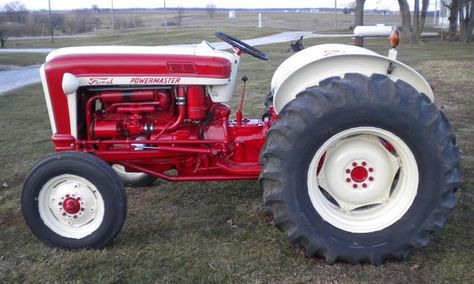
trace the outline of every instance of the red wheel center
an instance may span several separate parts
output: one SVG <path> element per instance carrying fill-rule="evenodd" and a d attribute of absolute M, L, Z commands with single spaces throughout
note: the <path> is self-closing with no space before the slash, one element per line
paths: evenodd
<path fill-rule="evenodd" d="M 80 204 L 78 200 L 74 198 L 67 198 L 63 203 L 63 208 L 66 213 L 71 214 L 75 214 L 79 212 L 80 210 Z"/>
<path fill-rule="evenodd" d="M 351 172 L 351 178 L 356 182 L 360 182 L 358 183 L 365 181 L 368 177 L 368 172 L 366 168 L 362 166 L 356 166 Z"/>

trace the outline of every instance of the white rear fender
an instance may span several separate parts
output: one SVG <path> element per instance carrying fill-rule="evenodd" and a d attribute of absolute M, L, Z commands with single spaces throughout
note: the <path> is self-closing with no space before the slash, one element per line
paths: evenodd
<path fill-rule="evenodd" d="M 433 101 L 434 97 L 433 92 L 427 81 L 416 71 L 402 62 L 380 55 L 370 50 L 355 46 L 336 44 L 325 44 L 308 48 L 295 54 L 282 63 L 276 71 L 272 79 L 271 89 L 274 97 L 273 102 L 275 110 L 278 114 L 289 101 L 294 99 L 297 94 L 309 87 L 317 85 L 326 78 L 337 76 L 342 77 L 348 73 L 358 73 L 370 76 L 373 74 L 385 74 L 394 81 L 402 80 L 414 87 L 417 91 L 426 95 Z"/>

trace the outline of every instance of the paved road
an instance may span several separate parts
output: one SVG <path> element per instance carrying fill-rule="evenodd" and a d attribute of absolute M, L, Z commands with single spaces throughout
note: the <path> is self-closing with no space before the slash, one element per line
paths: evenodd
<path fill-rule="evenodd" d="M 56 39 L 60 39 L 79 38 L 86 38 L 95 37 L 98 35 L 94 34 L 80 34 L 76 35 L 55 35 L 54 38 Z M 50 36 L 26 36 L 22 37 L 9 37 L 9 40 L 16 40 L 20 41 L 27 40 L 33 40 L 46 39 L 50 39 Z"/>
<path fill-rule="evenodd" d="M 39 69 L 39 65 L 29 66 L 20 68 L 16 68 L 0 72 L 0 95 L 4 95 L 6 93 L 15 89 L 19 88 L 36 83 L 40 81 Z"/>
<path fill-rule="evenodd" d="M 4 71 L 0 71 L 0 96 L 12 90 L 32 84 L 36 83 L 40 81 L 39 71 L 39 65 L 29 66 L 20 68 L 16 68 Z M 347 34 L 343 35 L 331 34 L 317 34 L 310 32 L 306 32 L 284 32 L 268 36 L 244 40 L 247 43 L 254 46 L 293 41 L 297 40 L 302 34 L 305 38 L 342 37 L 350 37 L 353 35 Z M 0 53 L 48 53 L 55 49 L 47 48 L 37 48 L 33 49 L 0 49 Z M 216 48 L 222 50 L 230 48 L 230 46 L 223 42 L 215 42 L 211 44 Z M 185 45 L 176 45 L 179 46 L 194 46 L 197 44 L 187 44 Z"/>
<path fill-rule="evenodd" d="M 29 49 L 25 48 L 3 48 L 5 49 L 0 49 L 0 54 L 3 53 L 39 53 L 46 54 L 54 50 L 53 48 L 33 48 Z"/>

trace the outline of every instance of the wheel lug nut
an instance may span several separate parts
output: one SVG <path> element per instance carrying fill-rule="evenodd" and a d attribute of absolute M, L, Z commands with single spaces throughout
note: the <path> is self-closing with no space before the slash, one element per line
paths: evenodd
<path fill-rule="evenodd" d="M 363 189 L 364 188 L 367 188 L 367 184 L 363 183 L 365 184 L 362 184 Z"/>
<path fill-rule="evenodd" d="M 359 187 L 358 186 L 357 184 L 353 184 L 353 188 L 355 189 Z"/>
<path fill-rule="evenodd" d="M 375 179 L 373 177 L 369 177 L 369 181 L 373 181 Z"/>
<path fill-rule="evenodd" d="M 64 212 L 61 214 L 64 216 L 68 215 Z"/>
<path fill-rule="evenodd" d="M 58 205 L 62 205 L 62 202 L 59 202 Z"/>
<path fill-rule="evenodd" d="M 350 183 L 351 181 L 350 177 L 349 179 L 348 177 L 346 180 L 347 183 Z"/>
<path fill-rule="evenodd" d="M 369 172 L 373 172 L 375 170 L 373 168 L 369 168 Z"/>
<path fill-rule="evenodd" d="M 365 162 L 366 161 L 362 162 L 362 166 L 366 166 L 368 164 Z"/>
<path fill-rule="evenodd" d="M 355 162 L 353 162 L 352 165 L 354 167 L 356 167 L 358 164 Z"/>
<path fill-rule="evenodd" d="M 346 169 L 346 173 L 348 174 L 352 171 L 350 169 Z"/>
<path fill-rule="evenodd" d="M 86 209 L 82 208 L 79 210 L 83 211 Z"/>

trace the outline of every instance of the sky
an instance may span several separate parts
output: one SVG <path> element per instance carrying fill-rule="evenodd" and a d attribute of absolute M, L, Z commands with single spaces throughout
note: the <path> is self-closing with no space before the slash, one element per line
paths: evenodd
<path fill-rule="evenodd" d="M 307 8 L 334 7 L 335 0 L 166 0 L 166 7 L 175 7 L 179 6 L 186 7 L 204 7 L 210 3 L 215 4 L 217 8 Z M 93 4 L 97 4 L 99 8 L 110 8 L 112 0 L 50 0 L 52 9 L 55 10 L 66 10 L 73 9 L 90 8 Z M 163 0 L 113 0 L 114 8 L 159 8 L 163 7 Z M 398 2 L 395 0 L 366 0 L 365 9 L 372 9 L 374 8 L 398 10 Z M 27 9 L 31 10 L 48 9 L 48 0 L 19 0 L 26 5 Z M 338 8 L 344 8 L 355 0 L 337 0 Z M 0 0 L 0 7 L 2 7 L 7 3 L 14 0 Z M 434 0 L 433 3 L 429 9 L 433 9 L 434 5 Z"/>

